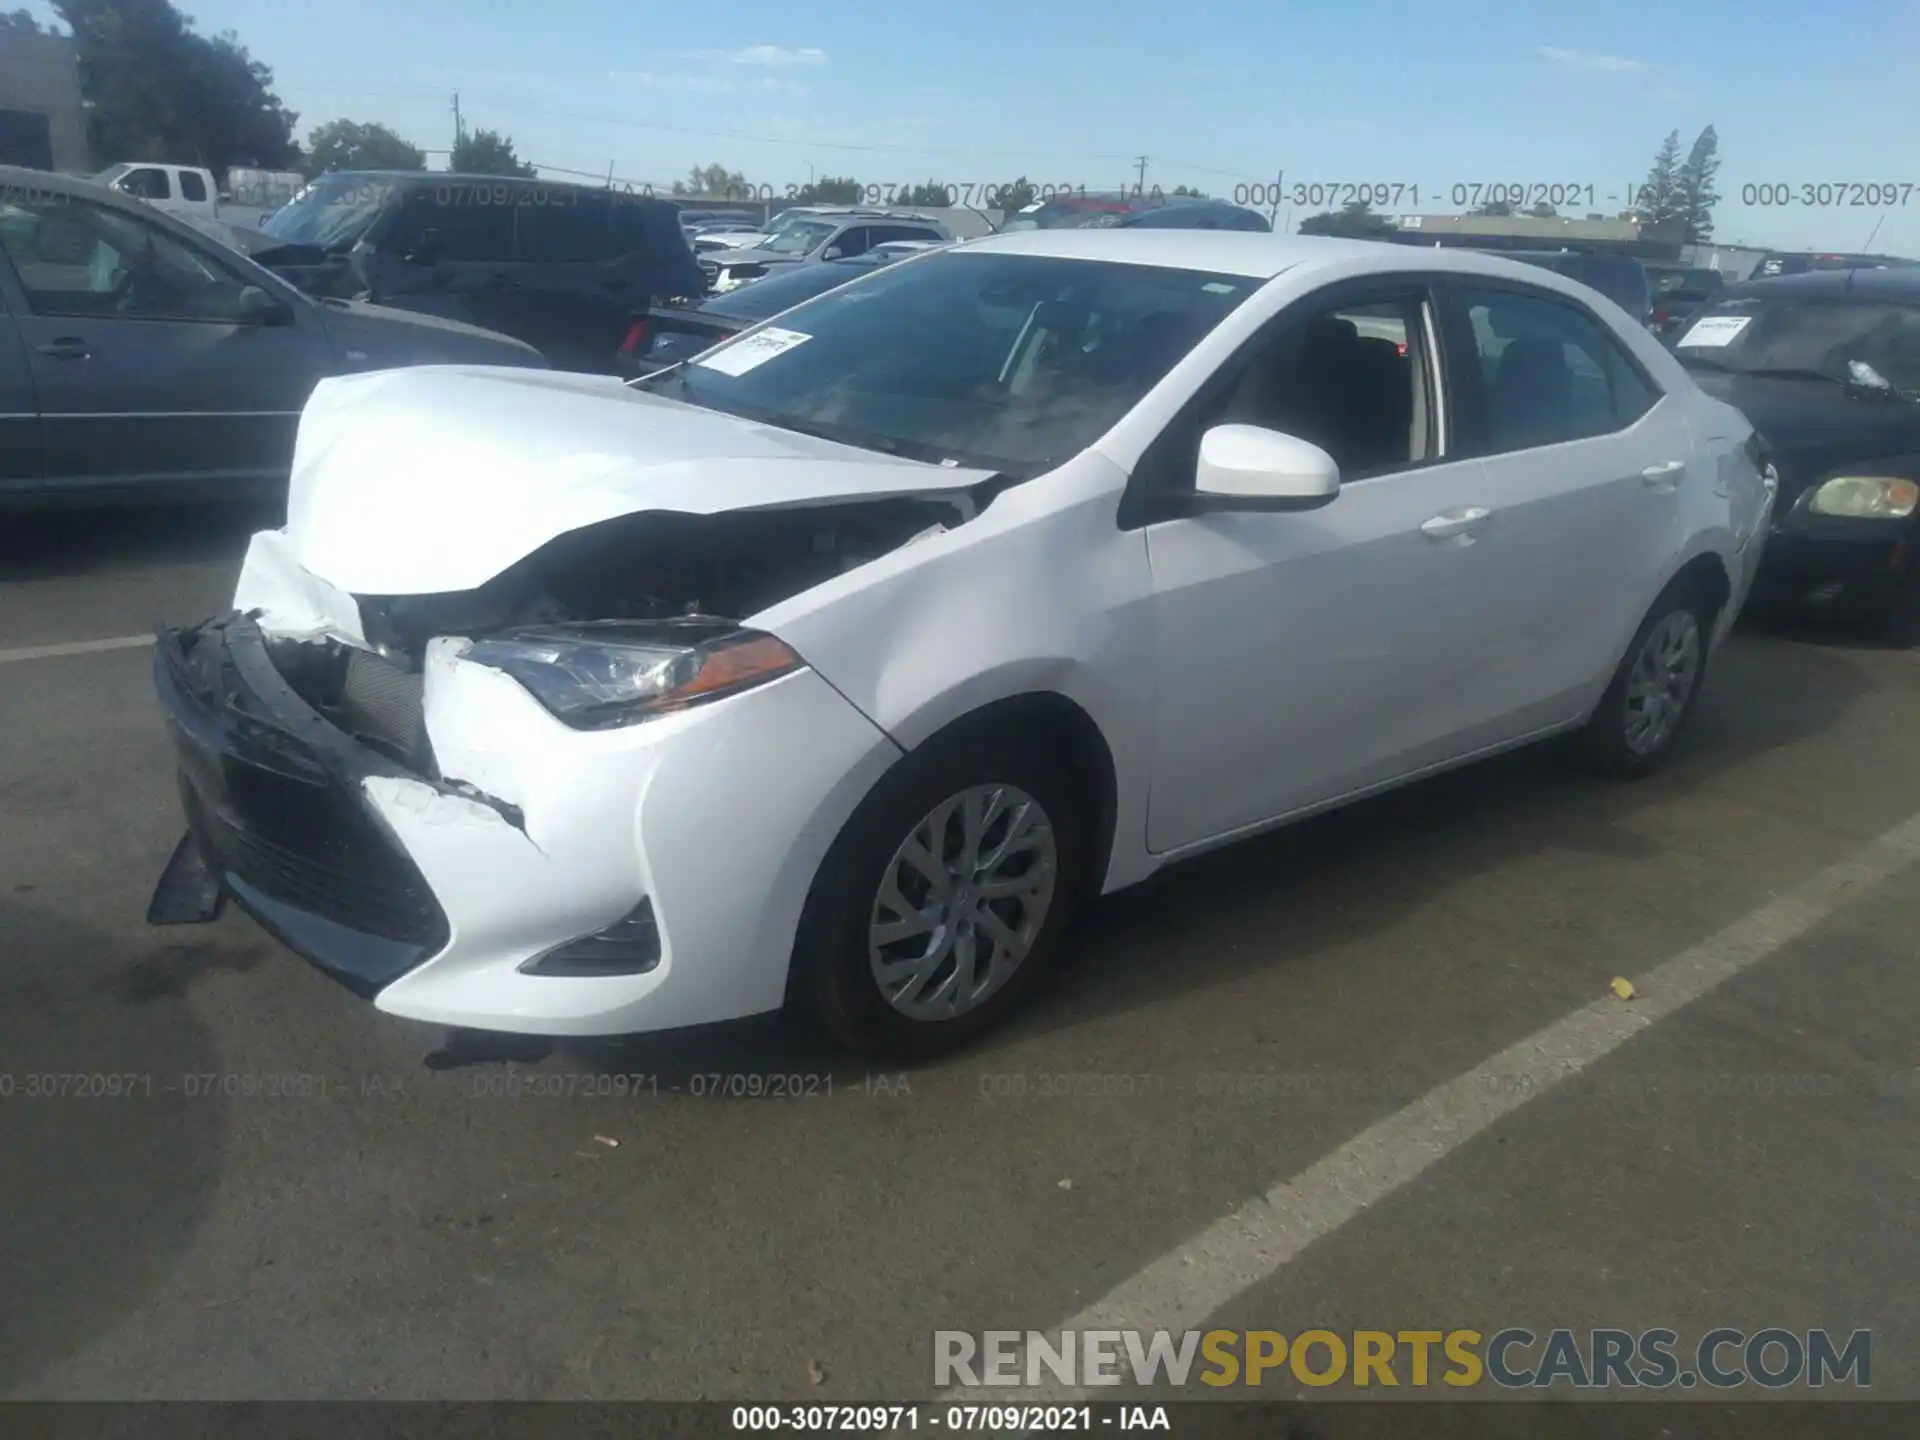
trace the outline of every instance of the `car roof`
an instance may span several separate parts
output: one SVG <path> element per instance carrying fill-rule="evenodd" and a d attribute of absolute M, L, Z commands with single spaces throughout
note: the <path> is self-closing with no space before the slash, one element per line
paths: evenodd
<path fill-rule="evenodd" d="M 1869 300 L 1877 298 L 1894 301 L 1920 303 L 1920 268 L 1890 267 L 1807 271 L 1799 274 L 1752 279 L 1735 286 L 1729 286 L 1722 296 L 1727 299 L 1747 297 L 1824 298 L 1850 295 Z"/>
<path fill-rule="evenodd" d="M 1395 242 L 1224 230 L 1115 228 L 1040 229 L 999 233 L 966 242 L 955 248 L 970 253 L 1000 253 L 1136 264 L 1205 271 L 1265 280 L 1289 270 L 1341 267 L 1345 273 L 1429 271 L 1462 273 L 1519 281 L 1542 288 L 1555 288 L 1556 272 L 1486 253 L 1451 247 L 1415 247 Z"/>

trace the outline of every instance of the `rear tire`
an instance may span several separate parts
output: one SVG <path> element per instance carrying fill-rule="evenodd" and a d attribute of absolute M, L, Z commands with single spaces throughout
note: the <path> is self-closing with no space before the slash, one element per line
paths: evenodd
<path fill-rule="evenodd" d="M 1089 886 L 1095 807 L 1074 779 L 1074 770 L 1033 740 L 999 729 L 935 740 L 910 754 L 885 775 L 843 828 L 816 876 L 796 936 L 790 997 L 838 1042 L 868 1057 L 895 1062 L 926 1061 L 965 1045 L 996 1026 L 1024 1003 L 1048 974 Z"/>
<path fill-rule="evenodd" d="M 1616 673 L 1588 721 L 1574 737 L 1574 755 L 1585 769 L 1605 779 L 1639 779 L 1664 766 L 1694 711 L 1704 681 L 1717 611 L 1699 582 L 1681 576 L 1663 592 L 1639 627 Z"/>

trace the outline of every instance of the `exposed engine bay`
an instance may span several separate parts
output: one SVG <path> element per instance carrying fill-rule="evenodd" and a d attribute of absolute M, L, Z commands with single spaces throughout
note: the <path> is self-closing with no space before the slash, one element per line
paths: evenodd
<path fill-rule="evenodd" d="M 355 596 L 369 651 L 337 642 L 270 641 L 275 666 L 303 698 L 342 730 L 401 764 L 438 779 L 425 731 L 422 666 L 428 641 L 441 636 L 481 637 L 521 627 L 591 621 L 689 618 L 739 620 L 885 555 L 922 536 L 963 524 L 976 512 L 977 493 L 956 492 L 935 497 L 906 497 L 802 508 L 695 514 L 644 512 L 562 535 L 475 590 L 439 595 Z"/>
<path fill-rule="evenodd" d="M 965 495 L 935 500 L 909 498 L 800 509 L 732 512 L 703 516 L 656 512 L 636 514 L 561 536 L 476 590 L 449 595 L 358 598 L 367 640 L 389 657 L 417 671 L 427 640 L 449 634 L 474 637 L 518 626 L 576 621 L 704 616 L 742 618 L 878 558 L 931 529 L 951 527 L 969 518 L 971 505 Z"/>

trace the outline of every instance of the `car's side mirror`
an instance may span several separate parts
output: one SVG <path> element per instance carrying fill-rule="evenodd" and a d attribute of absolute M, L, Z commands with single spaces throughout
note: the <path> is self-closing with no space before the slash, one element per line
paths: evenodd
<path fill-rule="evenodd" d="M 247 285 L 239 293 L 237 306 L 239 323 L 264 326 L 283 326 L 293 323 L 294 315 L 290 308 L 258 286 Z"/>
<path fill-rule="evenodd" d="M 1339 466 L 1325 450 L 1298 437 L 1247 424 L 1223 424 L 1208 429 L 1201 438 L 1194 493 L 1198 509 L 1205 511 L 1301 511 L 1322 507 L 1334 500 L 1340 491 Z"/>
<path fill-rule="evenodd" d="M 824 260 L 833 260 L 842 258 L 844 253 L 841 247 L 837 246 L 831 246 L 824 251 L 821 258 Z"/>

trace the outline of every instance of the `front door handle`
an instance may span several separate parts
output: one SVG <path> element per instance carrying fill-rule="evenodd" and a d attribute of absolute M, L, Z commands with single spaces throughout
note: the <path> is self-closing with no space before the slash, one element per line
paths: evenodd
<path fill-rule="evenodd" d="M 90 348 L 85 340 L 75 337 L 61 337 L 50 342 L 35 346 L 37 353 L 58 359 L 71 360 L 90 358 Z"/>
<path fill-rule="evenodd" d="M 1480 527 L 1491 513 L 1484 507 L 1468 507 L 1445 512 L 1430 518 L 1421 525 L 1421 533 L 1430 539 L 1438 541 L 1470 534 Z"/>
<path fill-rule="evenodd" d="M 1641 473 L 1643 481 L 1649 488 L 1662 487 L 1670 487 L 1680 479 L 1687 468 L 1683 461 L 1671 460 L 1647 467 Z"/>

